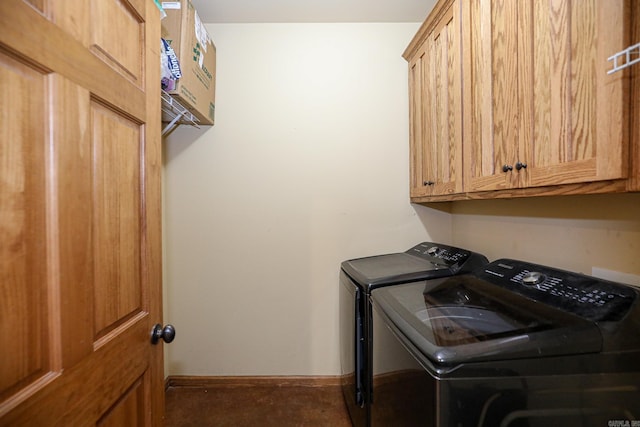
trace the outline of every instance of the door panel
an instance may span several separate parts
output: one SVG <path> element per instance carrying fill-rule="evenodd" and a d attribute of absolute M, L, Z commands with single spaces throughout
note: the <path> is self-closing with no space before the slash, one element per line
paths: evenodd
<path fill-rule="evenodd" d="M 41 239 L 46 233 L 46 212 L 44 203 L 33 204 L 32 200 L 43 200 L 45 196 L 45 108 L 44 104 L 46 77 L 41 71 L 13 59 L 0 50 L 0 97 L 4 100 L 13 100 L 11 109 L 6 110 L 3 102 L 3 124 L 0 128 L 0 249 L 0 334 L 5 337 L 0 364 L 0 398 L 5 398 L 15 391 L 32 383 L 51 370 L 51 349 L 48 338 L 52 331 L 47 309 L 48 301 L 46 282 L 47 275 L 46 248 Z"/>
<path fill-rule="evenodd" d="M 94 259 L 92 229 L 92 217 L 94 213 L 91 184 L 91 156 L 89 128 L 85 125 L 89 122 L 89 91 L 58 74 L 50 74 L 49 85 L 52 120 L 52 139 L 47 143 L 52 153 L 49 169 L 53 175 L 49 181 L 50 220 L 48 225 L 51 233 L 50 250 L 51 268 L 57 268 L 58 280 L 55 276 L 51 285 L 59 289 L 59 302 L 62 309 L 57 309 L 53 300 L 55 314 L 60 317 L 61 368 L 69 368 L 92 352 L 92 322 L 94 306 L 92 296 L 94 276 L 92 265 Z M 73 110 L 72 116 L 66 113 Z"/>
<path fill-rule="evenodd" d="M 113 0 L 78 2 L 62 16 L 63 2 L 42 1 L 38 10 L 22 0 L 7 0 L 0 3 L 0 92 L 2 127 L 0 131 L 0 315 L 0 332 L 7 338 L 0 354 L 0 425 L 160 425 L 163 414 L 162 347 L 150 345 L 150 328 L 161 321 L 160 149 L 159 48 L 159 12 L 152 1 L 120 2 Z M 98 39 L 103 54 L 96 54 L 88 29 L 99 32 L 115 18 L 128 22 L 118 24 L 109 41 Z M 100 10 L 92 22 L 78 22 Z M 50 11 L 50 18 L 39 11 Z"/>
<path fill-rule="evenodd" d="M 95 207 L 94 212 L 95 260 L 95 300 L 102 302 L 96 306 L 95 319 L 95 335 L 101 336 L 130 316 L 141 311 L 140 253 L 140 187 L 141 131 L 140 126 L 118 113 L 94 101 L 91 106 L 93 163 L 93 180 Z M 111 213 L 107 215 L 100 214 L 104 212 Z"/>
<path fill-rule="evenodd" d="M 121 398 L 113 407 L 106 411 L 97 424 L 98 427 L 120 427 L 130 425 L 145 425 L 145 413 L 138 410 L 144 402 L 144 389 L 142 380 L 138 379 L 133 385 Z"/>
<path fill-rule="evenodd" d="M 140 42 L 144 39 L 143 17 L 138 15 L 139 11 L 144 13 L 144 8 L 136 10 L 125 0 L 104 0 L 97 2 L 91 2 L 91 21 L 96 23 L 91 26 L 92 38 L 92 51 L 107 63 L 137 84 L 141 86 L 143 52 L 144 44 Z M 118 33 L 118 37 L 113 36 Z"/>

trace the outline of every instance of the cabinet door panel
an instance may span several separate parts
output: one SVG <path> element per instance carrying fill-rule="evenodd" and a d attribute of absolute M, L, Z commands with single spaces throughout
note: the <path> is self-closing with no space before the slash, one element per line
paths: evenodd
<path fill-rule="evenodd" d="M 423 136 L 423 99 L 422 74 L 423 62 L 426 60 L 425 55 L 423 48 L 409 63 L 409 86 L 410 140 L 410 197 L 420 197 L 426 195 L 427 187 L 423 185 Z"/>
<path fill-rule="evenodd" d="M 411 124 L 411 197 L 419 197 L 452 194 L 462 192 L 462 132 L 460 43 L 460 11 L 458 1 L 443 5 L 429 27 L 427 36 L 410 61 L 409 65 Z"/>
<path fill-rule="evenodd" d="M 464 2 L 462 24 L 465 29 L 463 70 L 465 77 L 464 91 L 465 137 L 465 191 L 489 190 L 509 188 L 517 184 L 512 173 L 505 173 L 502 169 L 504 165 L 512 165 L 517 158 L 519 114 L 518 103 L 518 82 L 517 77 L 518 61 L 517 50 L 518 37 L 517 2 L 499 1 L 492 2 L 476 0 Z"/>
<path fill-rule="evenodd" d="M 428 69 L 429 73 L 424 75 L 425 85 L 430 87 L 431 91 L 430 101 L 424 106 L 431 111 L 426 122 L 431 137 L 426 141 L 425 147 L 429 147 L 430 152 L 423 155 L 423 159 L 428 160 L 425 169 L 429 174 L 425 177 L 434 183 L 431 194 L 438 195 L 462 192 L 462 139 L 461 117 L 462 113 L 460 100 L 461 94 L 461 79 L 459 17 L 459 7 L 456 1 L 443 17 L 433 33 L 430 46 L 431 65 Z"/>
<path fill-rule="evenodd" d="M 533 47 L 532 60 L 533 73 L 531 79 L 533 102 L 533 135 L 521 141 L 525 147 L 528 179 L 525 185 L 540 186 L 623 178 L 627 177 L 627 131 L 624 126 L 628 119 L 623 107 L 626 102 L 623 75 L 606 75 L 608 65 L 606 57 L 625 46 L 624 1 L 581 0 L 577 1 L 554 0 L 549 2 L 533 2 L 532 29 L 521 36 L 529 38 Z"/>

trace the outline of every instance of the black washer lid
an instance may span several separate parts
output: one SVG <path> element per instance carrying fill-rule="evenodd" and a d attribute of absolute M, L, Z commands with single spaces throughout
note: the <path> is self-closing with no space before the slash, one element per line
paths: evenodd
<path fill-rule="evenodd" d="M 443 264 L 436 264 L 424 259 L 419 258 L 405 253 L 394 253 L 356 259 L 343 262 L 341 266 L 344 272 L 360 285 L 371 288 L 381 286 L 398 283 L 422 280 L 432 277 L 441 277 L 448 274 L 448 266 Z"/>
<path fill-rule="evenodd" d="M 453 365 L 472 362 L 516 359 L 571 354 L 598 353 L 602 348 L 602 336 L 596 324 L 580 317 L 540 304 L 479 279 L 472 275 L 462 275 L 440 280 L 418 282 L 376 290 L 371 293 L 374 306 L 426 357 L 437 365 Z"/>
<path fill-rule="evenodd" d="M 348 260 L 342 263 L 342 270 L 360 286 L 368 289 L 400 283 L 444 277 L 471 271 L 484 265 L 488 262 L 485 256 L 467 250 L 433 242 L 423 242 L 402 253 L 394 253 Z"/>

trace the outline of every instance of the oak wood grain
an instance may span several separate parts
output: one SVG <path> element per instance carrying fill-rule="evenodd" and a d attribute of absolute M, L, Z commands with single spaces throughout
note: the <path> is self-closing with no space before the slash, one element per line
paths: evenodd
<path fill-rule="evenodd" d="M 519 2 L 495 0 L 474 0 L 466 3 L 463 8 L 463 65 L 464 191 L 488 195 L 487 191 L 534 187 L 550 187 L 562 184 L 586 183 L 624 179 L 630 176 L 629 158 L 632 145 L 629 134 L 630 92 L 625 74 L 607 75 L 607 56 L 625 47 L 630 34 L 630 17 L 628 5 L 624 0 L 607 1 L 597 0 L 574 1 L 562 0 Z M 519 170 L 514 167 L 518 161 L 528 166 Z M 513 169 L 502 172 L 503 164 Z"/>
<path fill-rule="evenodd" d="M 489 190 L 463 193 L 451 195 L 437 196 L 415 197 L 411 198 L 411 202 L 419 203 L 443 202 L 482 199 L 497 199 L 548 196 L 559 196 L 568 195 L 591 194 L 620 193 L 627 191 L 627 181 L 622 179 L 621 180 L 603 181 L 597 181 L 588 183 L 555 185 L 539 187 L 517 188 L 502 190 Z"/>
<path fill-rule="evenodd" d="M 420 37 L 422 45 L 407 48 L 415 53 L 409 60 L 410 114 L 410 194 L 414 197 L 442 194 L 451 194 L 462 191 L 462 129 L 461 84 L 462 72 L 460 60 L 461 38 L 459 23 L 460 19 L 460 6 L 458 1 L 445 2 L 445 7 L 439 7 L 436 14 L 438 19 L 430 19 L 424 35 Z"/>

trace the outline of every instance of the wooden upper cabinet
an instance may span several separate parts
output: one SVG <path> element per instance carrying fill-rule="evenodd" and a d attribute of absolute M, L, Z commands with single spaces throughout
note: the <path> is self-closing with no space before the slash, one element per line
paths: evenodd
<path fill-rule="evenodd" d="M 462 132 L 460 39 L 460 8 L 458 1 L 445 1 L 440 4 L 423 25 L 403 55 L 409 61 L 410 115 L 410 187 L 411 197 L 438 196 L 458 193 L 462 192 Z"/>
<path fill-rule="evenodd" d="M 475 0 L 463 2 L 462 20 L 464 53 L 464 140 L 465 192 L 563 185 L 625 179 L 628 173 L 629 120 L 628 111 L 628 81 L 623 73 L 608 75 L 606 71 L 610 68 L 607 57 L 629 45 L 629 22 L 624 0 L 568 0 L 532 1 Z M 578 186 L 572 192 L 582 192 Z M 538 194 L 547 194 L 542 188 Z M 585 187 L 583 193 L 592 191 Z"/>
<path fill-rule="evenodd" d="M 607 75 L 613 65 L 606 59 L 638 40 L 640 5 L 628 0 L 474 0 L 462 1 L 440 0 L 403 55 L 409 62 L 411 199 L 415 202 L 521 196 L 640 191 L 640 149 L 636 148 L 640 133 L 637 116 L 638 66 Z"/>

